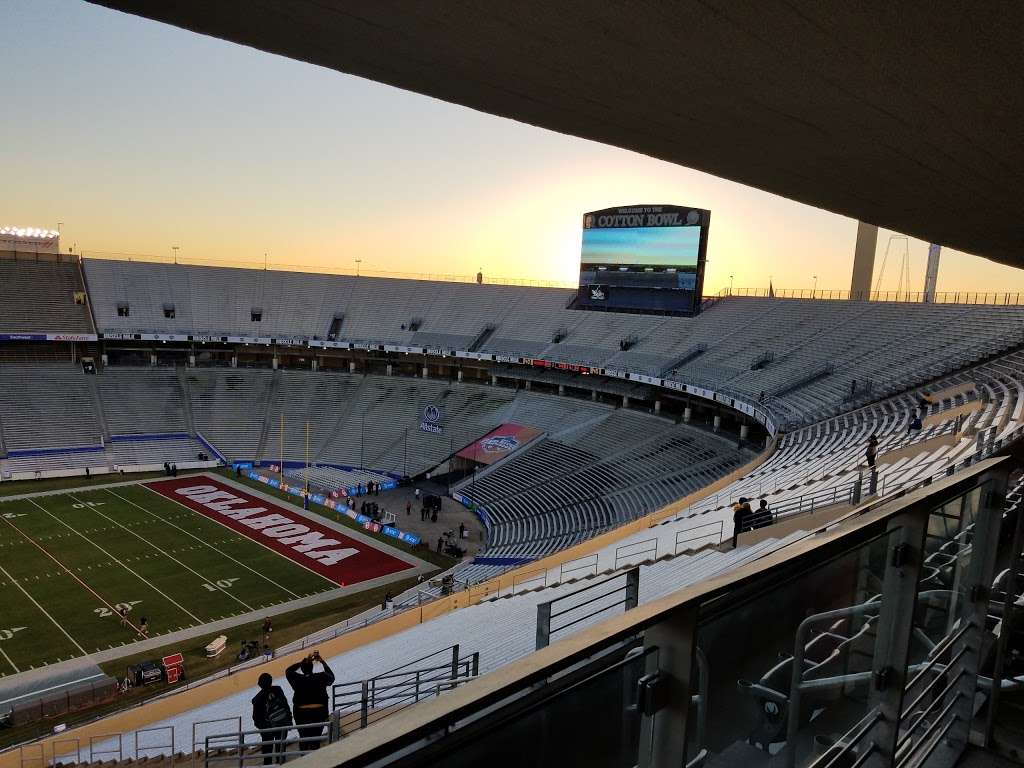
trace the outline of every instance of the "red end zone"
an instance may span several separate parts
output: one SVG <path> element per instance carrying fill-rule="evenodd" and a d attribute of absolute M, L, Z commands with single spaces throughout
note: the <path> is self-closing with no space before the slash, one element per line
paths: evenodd
<path fill-rule="evenodd" d="M 187 477 L 144 484 L 149 488 L 265 546 L 287 558 L 339 585 L 349 585 L 412 568 L 410 564 L 293 511 L 207 477 Z"/>

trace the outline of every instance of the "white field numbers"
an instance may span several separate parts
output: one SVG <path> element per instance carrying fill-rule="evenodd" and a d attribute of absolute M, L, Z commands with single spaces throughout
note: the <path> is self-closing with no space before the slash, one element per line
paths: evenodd
<path fill-rule="evenodd" d="M 204 583 L 202 586 L 207 590 L 213 592 L 223 589 L 227 589 L 233 586 L 240 578 L 236 577 L 235 578 L 221 579 L 211 583 Z"/>
<path fill-rule="evenodd" d="M 124 602 L 118 603 L 114 606 L 119 615 L 122 610 L 126 613 L 131 612 L 134 606 L 140 604 L 142 601 L 136 600 L 137 601 Z M 106 607 L 94 608 L 94 613 L 101 617 L 109 617 L 115 615 L 109 608 Z"/>
<path fill-rule="evenodd" d="M 0 629 L 0 641 L 11 640 L 15 634 L 28 628 L 26 627 L 13 627 L 7 628 Z"/>

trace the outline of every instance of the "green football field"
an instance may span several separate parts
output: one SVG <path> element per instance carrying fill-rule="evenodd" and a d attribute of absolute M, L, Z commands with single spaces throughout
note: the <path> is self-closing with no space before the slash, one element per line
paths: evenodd
<path fill-rule="evenodd" d="M 147 618 L 150 638 L 338 588 L 334 583 L 251 540 L 138 484 L 99 490 L 86 490 L 22 500 L 0 501 L 0 677 L 140 640 L 140 618 Z M 119 613 L 127 608 L 126 621 Z"/>

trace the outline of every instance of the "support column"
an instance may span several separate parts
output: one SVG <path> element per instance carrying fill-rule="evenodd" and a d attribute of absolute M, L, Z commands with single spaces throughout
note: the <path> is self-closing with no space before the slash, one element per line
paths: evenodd
<path fill-rule="evenodd" d="M 233 368 L 237 368 L 238 360 L 238 359 L 237 355 L 232 355 L 231 360 L 231 367 Z"/>
<path fill-rule="evenodd" d="M 157 364 L 157 357 L 155 353 L 151 353 L 150 356 L 150 365 L 155 367 Z"/>
<path fill-rule="evenodd" d="M 591 400 L 596 402 L 598 399 L 598 391 L 596 390 L 592 390 L 591 393 Z"/>
<path fill-rule="evenodd" d="M 740 440 L 747 440 L 749 432 L 749 426 L 746 424 L 742 424 L 740 428 L 739 434 Z"/>
<path fill-rule="evenodd" d="M 532 382 L 529 380 L 525 380 L 524 383 L 524 388 L 526 391 L 530 391 L 531 389 Z"/>
<path fill-rule="evenodd" d="M 491 376 L 491 384 L 492 386 L 496 386 L 498 382 L 498 378 L 497 375 L 493 374 Z"/>
<path fill-rule="evenodd" d="M 279 361 L 277 356 L 275 354 L 272 359 L 272 369 L 276 371 L 278 368 Z"/>
<path fill-rule="evenodd" d="M 457 381 L 461 383 L 463 380 L 463 372 L 460 368 L 457 372 Z"/>
<path fill-rule="evenodd" d="M 558 387 L 558 395 L 560 396 L 564 396 L 565 392 L 565 387 L 563 384 L 559 384 Z"/>
<path fill-rule="evenodd" d="M 355 373 L 356 371 L 356 364 L 354 360 L 350 361 L 349 362 L 349 372 L 351 373 Z"/>
<path fill-rule="evenodd" d="M 721 427 L 721 416 L 716 414 L 713 421 L 713 431 L 716 433 L 720 431 Z"/>
<path fill-rule="evenodd" d="M 878 226 L 859 222 L 858 223 L 851 284 L 851 300 L 867 300 L 870 296 L 878 233 Z"/>
<path fill-rule="evenodd" d="M 316 371 L 318 370 L 319 366 L 318 360 L 315 356 L 311 362 L 311 370 L 315 372 Z"/>
<path fill-rule="evenodd" d="M 428 378 L 428 366 L 424 365 L 423 364 L 421 374 L 424 379 Z"/>
<path fill-rule="evenodd" d="M 656 414 L 660 414 L 661 408 L 661 401 L 659 400 L 655 400 L 654 403 L 654 413 Z"/>
<path fill-rule="evenodd" d="M 690 423 L 692 416 L 692 410 L 690 406 L 685 406 L 683 414 L 683 419 L 684 423 Z"/>
<path fill-rule="evenodd" d="M 105 368 L 108 364 L 108 356 L 106 353 L 102 353 L 100 357 L 101 357 L 101 363 Z"/>
<path fill-rule="evenodd" d="M 196 367 L 196 358 L 195 354 L 191 353 L 188 356 L 188 367 L 192 368 Z"/>
<path fill-rule="evenodd" d="M 941 246 L 936 244 L 930 244 L 929 248 L 925 279 L 923 301 L 926 303 L 933 303 L 935 299 L 936 286 L 940 260 Z"/>
<path fill-rule="evenodd" d="M 629 398 L 627 395 L 623 395 L 622 400 L 622 407 L 624 408 L 628 408 L 629 406 Z"/>
<path fill-rule="evenodd" d="M 657 673 L 668 677 L 668 692 L 666 705 L 655 713 L 642 713 L 639 764 L 643 768 L 676 768 L 685 762 L 685 740 L 695 674 L 693 662 L 697 628 L 697 610 L 693 607 L 684 607 L 674 611 L 661 622 L 653 626 L 644 633 L 644 645 L 657 647 L 658 653 L 647 658 L 656 660 Z"/>
<path fill-rule="evenodd" d="M 388 376 L 392 376 L 393 374 L 393 364 L 389 363 L 386 366 L 386 375 Z"/>

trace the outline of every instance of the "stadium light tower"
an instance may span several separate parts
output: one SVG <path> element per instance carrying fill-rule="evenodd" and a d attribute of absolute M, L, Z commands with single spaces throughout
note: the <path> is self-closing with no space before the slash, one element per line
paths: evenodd
<path fill-rule="evenodd" d="M 729 295 L 731 296 L 733 292 L 733 285 L 734 277 L 731 273 L 729 276 L 730 280 L 729 289 Z"/>
<path fill-rule="evenodd" d="M 171 247 L 173 254 L 173 261 L 176 266 L 177 263 L 177 258 L 179 247 L 180 246 L 175 245 L 173 246 L 171 246 Z"/>
<path fill-rule="evenodd" d="M 360 273 L 360 265 L 362 261 L 362 259 L 358 258 L 355 259 L 356 269 L 356 276 L 358 277 Z"/>
<path fill-rule="evenodd" d="M 816 293 L 816 287 L 818 279 L 818 275 L 813 275 L 812 300 L 814 297 L 815 299 Z"/>

